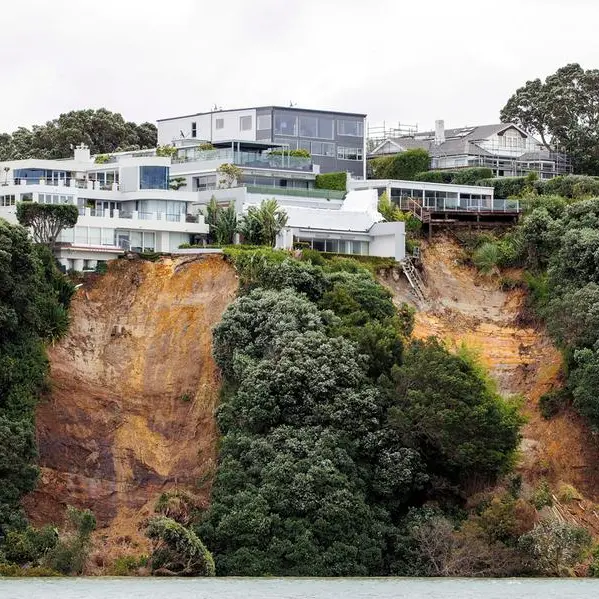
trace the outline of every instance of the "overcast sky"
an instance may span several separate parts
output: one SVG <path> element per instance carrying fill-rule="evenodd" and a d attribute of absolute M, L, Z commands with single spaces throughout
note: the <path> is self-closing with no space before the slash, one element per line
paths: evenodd
<path fill-rule="evenodd" d="M 10 0 L 2 2 L 0 39 L 2 90 L 0 132 L 44 122 L 72 109 L 106 107 L 136 122 L 210 110 L 214 103 L 223 108 L 295 103 L 298 107 L 366 112 L 371 124 L 394 123 L 417 124 L 421 130 L 432 126 L 436 118 L 444 118 L 448 127 L 497 122 L 499 110 L 515 89 L 528 79 L 546 76 L 569 62 L 578 62 L 585 68 L 599 68 L 599 0 L 115 0 Z"/>

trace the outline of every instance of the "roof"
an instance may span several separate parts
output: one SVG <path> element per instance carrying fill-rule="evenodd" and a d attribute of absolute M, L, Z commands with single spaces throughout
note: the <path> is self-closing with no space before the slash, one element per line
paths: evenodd
<path fill-rule="evenodd" d="M 262 106 L 246 107 L 231 109 L 218 110 L 188 114 L 172 117 L 157 119 L 157 122 L 161 122 L 166 121 L 205 115 L 240 111 L 245 110 L 253 110 L 274 109 L 303 112 L 311 112 L 313 113 L 352 116 L 364 118 L 368 115 L 364 113 L 359 113 L 336 111 L 304 108 L 284 106 L 271 105 L 269 106 Z"/>
<path fill-rule="evenodd" d="M 404 149 L 422 148 L 427 150 L 432 157 L 445 156 L 452 156 L 468 154 L 487 155 L 493 155 L 476 143 L 482 141 L 509 128 L 515 128 L 523 135 L 530 136 L 524 130 L 512 123 L 500 123 L 496 124 L 448 129 L 444 129 L 445 141 L 439 145 L 435 144 L 435 131 L 419 132 L 412 136 L 389 138 L 390 141 Z M 377 150 L 383 146 L 384 142 L 373 150 L 372 154 L 376 154 Z"/>

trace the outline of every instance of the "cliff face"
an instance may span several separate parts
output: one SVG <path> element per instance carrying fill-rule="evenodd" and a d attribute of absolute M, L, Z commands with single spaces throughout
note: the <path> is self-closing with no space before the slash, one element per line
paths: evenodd
<path fill-rule="evenodd" d="M 424 246 L 423 262 L 428 292 L 426 305 L 417 306 L 414 334 L 415 338 L 425 338 L 432 335 L 444 340 L 449 347 L 456 348 L 463 343 L 477 352 L 497 384 L 498 391 L 504 395 L 521 395 L 523 404 L 522 411 L 527 419 L 523 432 L 518 469 L 527 485 L 532 488 L 542 479 L 548 480 L 555 490 L 563 483 L 573 485 L 582 495 L 581 500 L 564 507 L 561 517 L 582 523 L 599 536 L 599 511 L 594 508 L 599 499 L 599 446 L 585 422 L 572 410 L 567 410 L 548 420 L 541 417 L 538 404 L 541 395 L 560 385 L 561 355 L 543 330 L 521 320 L 525 296 L 521 290 L 502 292 L 496 283 L 480 277 L 473 269 L 459 263 L 463 251 L 452 239 L 439 236 Z M 397 302 L 414 302 L 404 277 L 389 277 L 380 281 L 391 289 Z M 522 274 L 513 271 L 514 278 Z"/>
<path fill-rule="evenodd" d="M 187 257 L 156 262 L 120 261 L 113 263 L 107 274 L 100 276 L 78 291 L 71 308 L 71 326 L 68 336 L 50 350 L 51 390 L 49 398 L 40 404 L 37 414 L 37 430 L 42 476 L 37 490 L 25 500 L 25 507 L 33 523 L 60 522 L 66 504 L 93 509 L 106 544 L 136 540 L 143 544 L 137 525 L 148 515 L 159 493 L 176 488 L 193 492 L 202 503 L 207 497 L 216 455 L 216 428 L 213 412 L 219 391 L 219 375 L 211 356 L 211 331 L 234 296 L 238 285 L 234 270 L 219 256 Z"/>

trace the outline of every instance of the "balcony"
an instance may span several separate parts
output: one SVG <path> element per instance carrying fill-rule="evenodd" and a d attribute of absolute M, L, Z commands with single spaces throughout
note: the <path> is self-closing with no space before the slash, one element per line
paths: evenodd
<path fill-rule="evenodd" d="M 298 197 L 323 199 L 332 200 L 343 200 L 347 192 L 337 190 L 315 189 L 302 189 L 285 187 L 267 186 L 247 186 L 248 193 L 271 195 L 282 195 Z"/>
<path fill-rule="evenodd" d="M 79 213 L 80 217 L 98 218 L 114 220 L 146 221 L 159 222 L 163 224 L 155 226 L 164 230 L 166 223 L 199 224 L 204 226 L 204 220 L 198 216 L 185 213 L 181 214 L 159 213 L 136 211 L 123 211 L 116 209 L 99 209 L 79 207 Z M 95 226 L 102 226 L 98 224 Z"/>
<path fill-rule="evenodd" d="M 206 150 L 197 150 L 189 155 L 173 158 L 172 163 L 179 164 L 193 162 L 211 162 L 232 163 L 239 166 L 258 168 L 268 168 L 292 170 L 312 172 L 312 159 L 308 158 L 293 156 L 286 154 L 277 154 L 261 152 L 239 151 L 235 151 L 230 148 L 222 148 L 224 149 Z"/>
<path fill-rule="evenodd" d="M 60 187 L 82 189 L 101 191 L 119 191 L 119 184 L 115 182 L 106 182 L 89 180 L 73 179 L 74 178 L 67 179 L 19 178 L 2 181 L 1 186 L 23 186 L 38 185 L 52 187 Z"/>

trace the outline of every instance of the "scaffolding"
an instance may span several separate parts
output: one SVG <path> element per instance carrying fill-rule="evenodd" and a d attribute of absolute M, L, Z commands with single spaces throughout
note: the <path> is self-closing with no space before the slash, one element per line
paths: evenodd
<path fill-rule="evenodd" d="M 408 125 L 398 122 L 397 125 L 383 121 L 382 125 L 371 126 L 368 123 L 367 134 L 367 152 L 370 152 L 381 143 L 390 138 L 394 138 L 410 136 L 411 137 L 415 135 L 418 130 L 417 125 Z"/>

